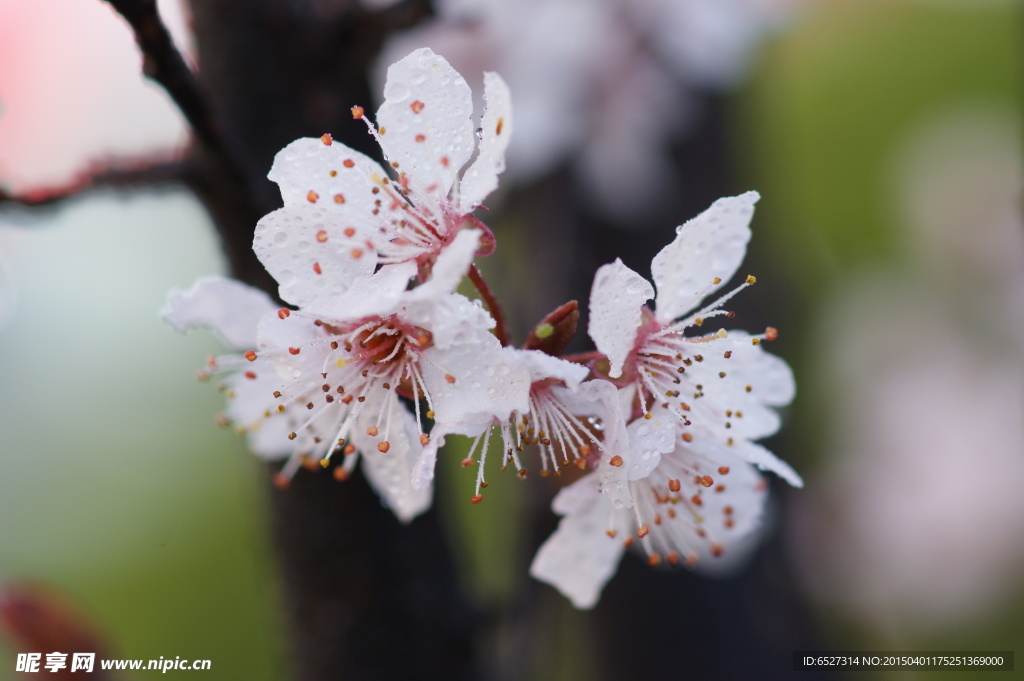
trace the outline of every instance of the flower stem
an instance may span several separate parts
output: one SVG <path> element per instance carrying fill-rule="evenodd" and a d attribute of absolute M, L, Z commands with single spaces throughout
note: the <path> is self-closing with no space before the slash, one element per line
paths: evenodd
<path fill-rule="evenodd" d="M 475 265 L 471 265 L 469 271 L 469 277 L 485 302 L 496 324 L 494 332 L 497 337 L 504 347 L 511 345 L 506 322 L 503 310 L 489 286 L 484 279 L 481 273 Z"/>

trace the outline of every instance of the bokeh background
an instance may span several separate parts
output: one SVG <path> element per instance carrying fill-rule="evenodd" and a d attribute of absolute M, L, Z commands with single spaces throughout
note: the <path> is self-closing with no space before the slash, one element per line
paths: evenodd
<path fill-rule="evenodd" d="M 1024 641 L 1024 251 L 1021 205 L 1021 13 L 1019 3 L 993 0 L 809 0 L 773 14 L 727 74 L 708 76 L 713 103 L 664 89 L 658 76 L 628 70 L 603 104 L 616 109 L 591 129 L 605 140 L 620 126 L 645 126 L 674 141 L 703 130 L 701 116 L 716 116 L 736 188 L 761 191 L 746 270 L 758 275 L 747 319 L 770 322 L 782 332 L 774 347 L 797 371 L 798 395 L 772 448 L 805 475 L 805 489 L 781 493 L 768 532 L 782 549 L 819 642 L 830 649 L 1006 650 Z M 92 622 L 118 656 L 210 658 L 217 678 L 278 679 L 286 664 L 273 557 L 266 535 L 265 480 L 239 439 L 213 425 L 222 397 L 191 377 L 218 344 L 202 334 L 181 338 L 156 318 L 168 289 L 225 267 L 204 209 L 183 188 L 93 193 L 43 209 L 0 205 L 0 581 L 37 583 Z M 0 186 L 12 194 L 68 184 L 93 161 L 124 155 L 171 157 L 188 143 L 185 125 L 162 91 L 139 76 L 140 59 L 126 24 L 99 0 L 0 0 Z M 441 501 L 471 594 L 486 608 L 506 603 L 515 593 L 512 552 L 532 551 L 533 537 L 515 524 L 523 483 L 499 477 L 485 507 Z M 626 138 L 629 165 L 657 185 L 641 204 L 609 218 L 657 249 L 689 214 L 665 215 L 658 197 L 686 193 L 653 142 Z M 563 624 L 539 656 L 535 678 L 589 678 L 587 659 L 572 652 L 585 640 L 586 617 L 564 608 L 551 616 Z M 548 246 L 512 236 L 523 213 L 500 212 L 507 193 L 494 199 L 510 245 L 492 268 L 513 283 L 524 259 Z M 616 182 L 585 169 L 572 174 L 600 207 Z M 184 52 L 190 52 L 187 20 L 175 2 L 160 3 Z M 510 155 L 509 177 L 540 178 L 526 149 Z M 0 678 L 13 678 L 15 642 L 0 648 Z M 661 130 L 657 107 L 686 114 Z M 571 118 L 540 120 L 556 132 L 574 127 Z M 458 470 L 442 486 L 468 485 L 470 473 Z M 541 312 L 526 301 L 513 304 L 528 321 Z M 980 679 L 985 672 L 943 672 L 943 678 Z M 422 39 L 416 33 L 395 39 L 394 51 Z M 927 678 L 904 671 L 878 678 Z"/>

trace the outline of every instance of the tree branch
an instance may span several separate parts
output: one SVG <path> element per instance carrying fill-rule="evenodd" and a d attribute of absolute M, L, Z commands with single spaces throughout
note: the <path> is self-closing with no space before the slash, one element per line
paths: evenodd
<path fill-rule="evenodd" d="M 190 171 L 189 162 L 178 159 L 180 153 L 168 153 L 145 159 L 119 159 L 93 163 L 66 184 L 42 187 L 35 187 L 23 192 L 8 192 L 0 189 L 0 209 L 9 205 L 32 208 L 55 207 L 70 199 L 90 191 L 105 189 L 135 189 L 187 182 Z M 157 157 L 169 160 L 156 161 Z"/>
<path fill-rule="evenodd" d="M 131 26 L 143 56 L 143 71 L 146 76 L 160 84 L 182 112 L 197 138 L 210 150 L 219 150 L 227 156 L 222 128 L 216 119 L 195 75 L 175 46 L 169 32 L 159 16 L 156 0 L 106 0 Z"/>

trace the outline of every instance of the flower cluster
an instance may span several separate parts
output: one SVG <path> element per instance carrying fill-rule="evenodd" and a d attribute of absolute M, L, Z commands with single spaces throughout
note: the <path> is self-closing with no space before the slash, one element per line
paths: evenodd
<path fill-rule="evenodd" d="M 253 250 L 278 283 L 282 307 L 263 292 L 226 278 L 203 278 L 187 291 L 173 291 L 162 316 L 179 330 L 208 326 L 239 353 L 210 359 L 201 377 L 217 376 L 229 400 L 224 420 L 248 435 L 251 450 L 265 458 L 286 460 L 276 479 L 284 487 L 300 466 L 332 467 L 336 478 L 346 479 L 360 460 L 363 473 L 397 517 L 406 523 L 429 507 L 434 469 L 445 439 L 454 435 L 475 438 L 465 462 L 479 466 L 473 503 L 482 501 L 488 444 L 501 440 L 500 464 L 527 475 L 523 459 L 535 450 L 543 472 L 579 469 L 578 479 L 556 495 L 553 509 L 564 517 L 554 535 L 541 547 L 530 572 L 553 585 L 580 607 L 592 607 L 626 547 L 636 542 L 654 563 L 710 563 L 757 526 L 766 487 L 757 469 L 770 470 L 799 486 L 799 476 L 755 441 L 779 428 L 775 408 L 792 400 L 793 381 L 786 363 L 761 349 L 776 331 L 754 336 L 734 331 L 704 331 L 715 317 L 731 316 L 722 306 L 754 278 L 709 303 L 702 302 L 733 277 L 744 255 L 757 193 L 722 199 L 684 226 L 652 262 L 653 285 L 618 261 L 598 269 L 591 294 L 589 332 L 597 351 L 562 357 L 579 315 L 574 302 L 553 311 L 518 349 L 509 342 L 498 303 L 472 261 L 495 250 L 493 233 L 471 214 L 496 187 L 513 124 L 509 89 L 497 74 L 485 74 L 484 111 L 475 125 L 471 93 L 463 78 L 442 58 L 423 48 L 392 65 L 374 127 L 360 107 L 352 109 L 380 144 L 388 169 L 327 136 L 293 142 L 277 155 L 269 176 L 281 187 L 284 206 L 258 221 Z M 467 276 L 481 294 L 475 301 L 455 291 Z"/>

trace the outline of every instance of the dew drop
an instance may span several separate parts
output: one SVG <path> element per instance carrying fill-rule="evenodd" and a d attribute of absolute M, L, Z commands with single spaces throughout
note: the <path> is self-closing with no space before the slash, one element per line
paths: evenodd
<path fill-rule="evenodd" d="M 483 129 L 482 127 L 478 127 L 475 131 L 475 133 L 477 140 L 483 140 Z"/>
<path fill-rule="evenodd" d="M 389 82 L 384 91 L 385 99 L 390 102 L 399 103 L 407 99 L 411 93 L 409 86 L 403 82 L 400 81 L 396 82 Z"/>

